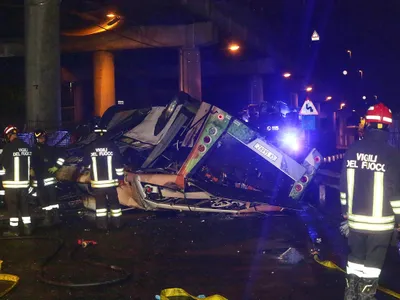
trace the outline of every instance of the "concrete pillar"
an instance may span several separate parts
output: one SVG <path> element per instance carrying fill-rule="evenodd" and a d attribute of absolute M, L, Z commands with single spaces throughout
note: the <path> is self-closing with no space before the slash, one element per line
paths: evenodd
<path fill-rule="evenodd" d="M 94 112 L 95 116 L 102 116 L 105 111 L 111 106 L 115 105 L 115 80 L 114 63 L 114 59 L 113 54 L 107 51 L 96 51 L 93 56 L 94 72 Z"/>
<path fill-rule="evenodd" d="M 59 0 L 25 0 L 25 61 L 26 93 L 26 113 L 27 125 L 30 130 L 38 127 L 50 129 L 57 128 L 61 123 L 61 91 L 60 68 L 59 15 Z"/>
<path fill-rule="evenodd" d="M 250 79 L 250 93 L 249 100 L 251 104 L 259 104 L 264 101 L 263 88 L 263 80 L 261 75 L 252 75 Z"/>
<path fill-rule="evenodd" d="M 200 101 L 202 100 L 201 77 L 201 68 L 200 49 L 193 47 L 191 48 L 184 48 L 180 49 L 180 72 L 179 76 L 180 80 L 180 90 L 185 92 L 194 98 Z"/>

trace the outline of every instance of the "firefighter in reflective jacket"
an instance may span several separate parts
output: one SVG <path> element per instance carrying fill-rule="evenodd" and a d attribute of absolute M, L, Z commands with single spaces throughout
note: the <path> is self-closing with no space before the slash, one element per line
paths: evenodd
<path fill-rule="evenodd" d="M 4 201 L 5 192 L 2 181 L 3 181 L 2 177 L 3 177 L 4 174 L 5 176 L 5 169 L 0 164 L 0 203 L 3 203 Z M 0 155 L 2 154 L 4 146 L 2 145 L 1 149 L 0 150 Z"/>
<path fill-rule="evenodd" d="M 124 170 L 121 157 L 119 150 L 114 144 L 114 143 L 107 140 L 103 135 L 107 130 L 95 126 L 95 131 L 100 137 L 93 143 L 86 148 L 84 161 L 86 166 L 89 166 L 91 173 L 91 186 L 93 190 L 96 201 L 96 224 L 99 229 L 107 229 L 107 198 L 108 200 L 111 212 L 111 224 L 116 228 L 121 228 L 121 218 L 122 212 L 120 207 L 116 187 L 123 182 Z"/>
<path fill-rule="evenodd" d="M 392 114 L 390 109 L 380 103 L 369 108 L 366 115 L 367 126 L 364 138 L 351 145 L 345 155 L 340 181 L 340 197 L 343 215 L 347 222 L 349 230 L 348 241 L 350 252 L 348 258 L 345 294 L 345 299 L 373 299 L 378 286 L 378 281 L 387 251 L 395 225 L 399 222 L 400 208 L 400 153 L 388 143 L 389 134 L 388 127 L 392 122 Z"/>
<path fill-rule="evenodd" d="M 6 144 L 0 157 L 0 163 L 4 168 L 3 183 L 6 193 L 6 202 L 8 207 L 10 231 L 5 235 L 18 236 L 19 234 L 19 214 L 21 215 L 24 226 L 24 235 L 32 235 L 32 227 L 27 198 L 27 194 L 30 181 L 30 172 L 31 150 L 28 144 L 21 140 L 17 136 L 17 128 L 14 126 L 7 126 L 4 131 L 4 135 L 9 143 Z"/>
<path fill-rule="evenodd" d="M 60 150 L 57 148 L 47 144 L 47 132 L 41 129 L 39 129 L 34 132 L 34 138 L 35 144 L 32 153 L 32 169 L 33 167 L 35 177 L 33 181 L 33 187 L 35 187 L 37 191 L 37 195 L 40 205 L 44 211 L 45 217 L 43 223 L 44 226 L 50 226 L 59 222 L 59 205 L 57 199 L 57 194 L 56 185 L 57 181 L 55 174 L 58 169 L 63 166 L 65 160 L 60 154 Z"/>

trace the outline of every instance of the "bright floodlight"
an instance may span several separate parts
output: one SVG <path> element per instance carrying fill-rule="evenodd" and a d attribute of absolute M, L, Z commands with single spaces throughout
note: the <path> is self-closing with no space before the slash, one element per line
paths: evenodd
<path fill-rule="evenodd" d="M 365 100 L 368 98 L 366 96 L 362 96 L 362 99 Z"/>
<path fill-rule="evenodd" d="M 344 70 L 343 73 L 343 75 L 347 75 L 348 74 L 347 70 Z"/>
<path fill-rule="evenodd" d="M 326 101 L 332 100 L 332 96 L 328 96 L 327 98 L 326 96 Z"/>
<path fill-rule="evenodd" d="M 309 92 L 310 92 L 314 89 L 310 86 L 308 87 L 306 87 L 306 91 Z"/>
<path fill-rule="evenodd" d="M 116 15 L 113 13 L 108 13 L 106 16 L 109 18 L 114 18 Z"/>
<path fill-rule="evenodd" d="M 343 109 L 344 108 L 346 104 L 345 103 L 341 103 L 340 105 L 340 109 Z"/>
<path fill-rule="evenodd" d="M 286 78 L 287 78 L 291 77 L 291 73 L 287 73 L 289 72 L 285 73 L 282 75 Z"/>

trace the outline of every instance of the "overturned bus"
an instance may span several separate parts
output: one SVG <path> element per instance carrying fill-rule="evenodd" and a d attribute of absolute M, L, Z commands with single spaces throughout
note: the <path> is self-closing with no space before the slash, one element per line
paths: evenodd
<path fill-rule="evenodd" d="M 115 142 L 124 157 L 126 165 L 125 185 L 118 187 L 119 202 L 124 206 L 147 210 L 169 210 L 226 213 L 235 214 L 300 208 L 299 202 L 316 173 L 322 161 L 320 153 L 315 149 L 310 149 L 295 157 L 290 156 L 278 146 L 274 140 L 270 140 L 244 122 L 221 109 L 206 102 L 200 102 L 183 93 L 179 93 L 166 107 L 157 106 L 145 109 L 124 110 L 121 106 L 111 107 L 102 117 L 100 123 L 107 128 L 106 138 Z M 89 172 L 83 170 L 81 164 L 85 147 L 94 141 L 97 137 L 95 133 L 89 133 L 68 147 L 68 157 L 63 168 L 58 171 L 57 177 L 61 185 L 72 182 L 78 186 L 61 198 L 70 199 L 79 191 L 79 196 L 88 209 L 95 209 L 95 202 L 91 194 Z"/>

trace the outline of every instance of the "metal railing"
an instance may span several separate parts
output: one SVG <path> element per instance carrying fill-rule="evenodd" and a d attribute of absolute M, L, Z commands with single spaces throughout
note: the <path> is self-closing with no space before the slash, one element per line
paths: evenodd
<path fill-rule="evenodd" d="M 70 133 L 67 131 L 56 131 L 48 134 L 48 144 L 52 146 L 65 147 L 69 145 L 70 145 L 71 141 Z M 19 133 L 18 135 L 23 141 L 27 143 L 31 146 L 34 144 L 34 138 L 33 133 L 29 132 L 31 133 Z"/>

